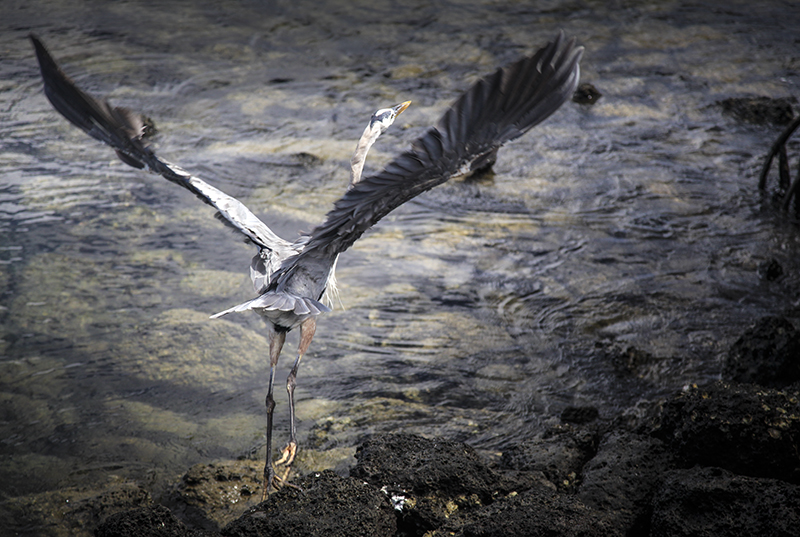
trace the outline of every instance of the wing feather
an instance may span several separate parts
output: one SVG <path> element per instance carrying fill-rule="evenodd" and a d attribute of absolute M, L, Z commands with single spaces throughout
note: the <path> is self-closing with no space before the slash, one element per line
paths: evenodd
<path fill-rule="evenodd" d="M 106 101 L 92 96 L 78 88 L 57 64 L 40 39 L 31 33 L 30 38 L 34 46 L 44 83 L 45 94 L 56 110 L 72 123 L 94 138 L 112 147 L 123 162 L 139 169 L 147 168 L 194 193 L 204 202 L 216 208 L 225 220 L 261 248 L 279 252 L 279 257 L 286 258 L 295 252 L 290 243 L 279 237 L 242 203 L 175 165 L 159 158 L 143 142 L 144 122 L 141 116 L 125 108 L 112 106 Z"/>
<path fill-rule="evenodd" d="M 411 149 L 390 162 L 382 172 L 363 179 L 338 200 L 322 224 L 311 231 L 301 254 L 287 262 L 289 266 L 299 264 L 306 256 L 333 257 L 347 249 L 368 229 L 395 208 L 455 175 L 469 170 L 472 165 L 483 162 L 503 144 L 520 136 L 555 112 L 575 91 L 579 78 L 579 63 L 583 49 L 560 33 L 555 39 L 533 55 L 499 70 L 474 84 L 448 109 L 434 127 L 412 143 Z"/>

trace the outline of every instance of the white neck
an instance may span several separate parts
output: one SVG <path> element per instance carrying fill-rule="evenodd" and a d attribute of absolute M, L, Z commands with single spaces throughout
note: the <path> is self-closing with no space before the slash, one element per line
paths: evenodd
<path fill-rule="evenodd" d="M 349 189 L 361 180 L 364 165 L 368 152 L 381 133 L 380 129 L 370 124 L 365 129 L 357 144 L 355 151 L 351 160 L 351 169 Z"/>

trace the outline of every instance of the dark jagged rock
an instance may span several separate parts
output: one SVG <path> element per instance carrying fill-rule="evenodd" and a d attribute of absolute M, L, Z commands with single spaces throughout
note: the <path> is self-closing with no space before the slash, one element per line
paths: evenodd
<path fill-rule="evenodd" d="M 95 531 L 95 537 L 198 537 L 204 534 L 191 531 L 172 514 L 169 509 L 163 506 L 157 505 L 152 507 L 137 509 L 111 515 Z"/>
<path fill-rule="evenodd" d="M 781 317 L 766 317 L 761 319 L 738 339 L 730 349 L 725 365 L 723 375 L 727 379 L 743 383 L 755 383 L 763 386 L 779 388 L 789 385 L 800 380 L 800 334 L 789 321 Z"/>
<path fill-rule="evenodd" d="M 664 473 L 673 467 L 673 457 L 660 440 L 647 436 L 621 431 L 612 433 L 601 442 L 596 455 L 586 465 L 583 469 L 582 481 L 578 490 L 578 497 L 588 506 L 606 514 L 607 519 L 612 527 L 621 529 L 625 535 L 643 535 L 650 516 L 650 503 Z"/>
<path fill-rule="evenodd" d="M 775 536 L 796 536 L 800 527 L 800 487 L 776 480 L 739 476 L 718 468 L 697 468 L 673 471 L 667 475 L 654 500 L 650 537 L 738 537 L 746 535 Z"/>
<path fill-rule="evenodd" d="M 536 441 L 527 442 L 506 450 L 497 469 L 487 466 L 467 444 L 403 434 L 372 436 L 357 451 L 358 462 L 347 479 L 328 471 L 299 478 L 222 529 L 224 537 L 289 536 L 488 537 L 511 535 L 657 537 L 692 535 L 792 535 L 798 524 L 798 489 L 798 461 L 796 449 L 800 435 L 800 389 L 779 391 L 759 387 L 719 382 L 700 388 L 691 387 L 666 402 L 654 426 L 631 431 L 618 426 L 600 440 L 599 433 L 565 424 Z M 184 506 L 174 513 L 184 517 L 190 504 L 201 516 L 188 528 L 162 506 L 111 515 L 98 530 L 98 535 L 210 536 L 218 533 L 192 531 L 198 520 L 214 521 L 216 500 L 253 478 L 251 469 L 221 464 L 191 468 L 178 487 Z"/>
<path fill-rule="evenodd" d="M 574 487 L 583 466 L 595 453 L 598 441 L 597 437 L 594 433 L 583 430 L 577 431 L 568 430 L 536 440 L 523 442 L 508 449 L 503 453 L 501 461 L 501 469 L 522 472 L 540 472 L 559 489 L 566 490 Z"/>
<path fill-rule="evenodd" d="M 357 464 L 351 472 L 351 476 L 364 479 L 376 485 L 392 484 L 418 493 L 443 492 L 449 495 L 476 494 L 483 499 L 490 500 L 500 479 L 481 460 L 471 447 L 463 443 L 440 439 L 430 439 L 408 434 L 389 434 L 370 437 L 356 451 Z"/>
<path fill-rule="evenodd" d="M 734 384 L 717 382 L 701 387 L 691 387 L 666 403 L 654 434 L 665 442 L 682 460 L 684 465 L 718 466 L 742 475 L 781 479 L 800 484 L 800 460 L 797 447 L 800 443 L 800 393 L 797 389 L 782 391 L 772 390 L 749 384 Z"/>
<path fill-rule="evenodd" d="M 602 97 L 602 93 L 593 85 L 589 83 L 581 83 L 576 90 L 572 98 L 573 102 L 580 104 L 593 105 Z"/>
<path fill-rule="evenodd" d="M 286 486 L 224 528 L 221 533 L 226 537 L 255 537 L 260 536 L 283 537 L 390 537 L 395 535 L 397 529 L 395 512 L 386 494 L 360 479 L 340 477 L 330 471 L 323 471 L 293 481 L 291 486 Z"/>
<path fill-rule="evenodd" d="M 196 465 L 190 468 L 166 499 L 165 503 L 179 519 L 192 528 L 216 531 L 261 499 L 261 484 L 260 475 L 263 470 L 263 463 L 247 460 L 231 461 Z"/>
<path fill-rule="evenodd" d="M 549 537 L 608 537 L 625 535 L 610 527 L 602 514 L 588 507 L 573 495 L 559 493 L 544 487 L 536 487 L 521 493 L 513 493 L 474 513 L 464 516 L 457 516 L 441 529 L 430 534 L 431 537 L 455 536 L 460 537 L 506 537 L 510 536 Z"/>
<path fill-rule="evenodd" d="M 0 535 L 34 535 L 32 528 L 39 528 L 35 535 L 85 535 L 109 517 L 120 512 L 152 506 L 153 502 L 149 493 L 145 488 L 135 482 L 110 482 L 98 489 L 78 487 L 68 487 L 47 492 L 3 499 L 0 509 Z"/>
<path fill-rule="evenodd" d="M 390 494 L 397 507 L 401 510 L 399 523 L 402 531 L 413 535 L 439 528 L 455 511 L 472 510 L 490 503 L 502 486 L 503 479 L 483 463 L 473 449 L 465 444 L 441 439 L 432 440 L 409 434 L 375 435 L 365 441 L 355 454 L 359 462 L 350 472 L 351 476 L 365 480 Z"/>

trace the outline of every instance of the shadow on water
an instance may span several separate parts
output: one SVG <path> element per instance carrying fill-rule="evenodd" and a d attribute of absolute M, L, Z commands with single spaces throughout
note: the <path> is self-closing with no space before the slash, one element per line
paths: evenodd
<path fill-rule="evenodd" d="M 190 195 L 156 178 L 129 169 L 60 118 L 44 99 L 26 33 L 36 31 L 79 84 L 156 120 L 158 152 L 242 200 L 287 239 L 315 224 L 344 189 L 350 152 L 372 110 L 410 98 L 414 104 L 377 145 L 367 165 L 376 170 L 435 120 L 458 93 L 479 76 L 543 44 L 560 26 L 586 46 L 582 76 L 604 94 L 594 107 L 569 103 L 543 125 L 502 151 L 493 175 L 476 181 L 453 181 L 399 208 L 340 259 L 341 306 L 322 319 L 298 386 L 302 469 L 316 468 L 315 452 L 339 450 L 326 464 L 345 468 L 354 445 L 371 432 L 402 430 L 466 441 L 480 449 L 497 451 L 542 432 L 569 405 L 592 405 L 606 418 L 624 411 L 634 417 L 664 394 L 717 377 L 728 345 L 758 316 L 776 313 L 797 317 L 797 234 L 794 225 L 764 209 L 755 189 L 761 159 L 780 128 L 745 124 L 721 113 L 717 101 L 737 95 L 792 96 L 797 82 L 794 41 L 800 10 L 775 1 L 753 13 L 746 3 L 731 2 L 724 12 L 705 4 L 557 2 L 534 8 L 517 2 L 359 5 L 331 2 L 321 11 L 308 2 L 197 2 L 169 15 L 160 3 L 86 3 L 76 12 L 69 3 L 48 2 L 47 16 L 39 16 L 36 2 L 9 2 L 2 7 L 0 81 L 0 315 L 3 481 L 5 497 L 102 482 L 114 476 L 136 479 L 157 490 L 198 460 L 261 455 L 266 368 L 266 335 L 256 315 L 208 321 L 209 315 L 252 296 L 246 272 L 252 251 Z M 757 266 L 774 257 L 786 274 L 775 282 L 759 278 Z M 286 436 L 285 400 L 279 400 L 277 434 Z"/>

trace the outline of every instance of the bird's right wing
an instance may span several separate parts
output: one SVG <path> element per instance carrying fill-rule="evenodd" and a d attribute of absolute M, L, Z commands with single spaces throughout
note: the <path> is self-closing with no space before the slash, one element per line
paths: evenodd
<path fill-rule="evenodd" d="M 34 34 L 29 36 L 33 43 L 40 66 L 46 95 L 56 110 L 72 123 L 94 138 L 103 142 L 115 149 L 119 158 L 127 164 L 140 169 L 146 168 L 191 191 L 203 201 L 216 208 L 224 219 L 262 249 L 281 252 L 280 258 L 284 258 L 295 252 L 291 244 L 278 236 L 242 203 L 175 165 L 159 158 L 143 143 L 144 123 L 140 115 L 121 107 L 113 107 L 105 100 L 96 98 L 79 89 L 57 64 L 43 44 Z"/>
<path fill-rule="evenodd" d="M 380 173 L 363 179 L 338 200 L 323 222 L 305 238 L 305 247 L 300 255 L 285 262 L 284 273 L 288 278 L 295 267 L 310 256 L 329 259 L 350 247 L 365 231 L 398 206 L 450 178 L 476 169 L 491 159 L 502 144 L 520 136 L 553 113 L 574 93 L 579 81 L 579 62 L 584 48 L 576 46 L 574 39 L 566 40 L 562 32 L 551 42 L 532 56 L 520 60 L 477 82 L 463 94 L 428 132 L 413 143 L 411 149 L 395 159 Z"/>

